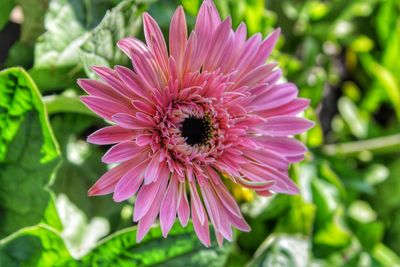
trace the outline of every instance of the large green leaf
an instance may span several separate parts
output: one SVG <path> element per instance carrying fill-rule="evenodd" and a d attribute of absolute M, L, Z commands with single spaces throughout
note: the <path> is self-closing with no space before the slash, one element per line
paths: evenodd
<path fill-rule="evenodd" d="M 0 241 L 0 266 L 11 267 L 29 267 L 38 266 L 43 267 L 66 266 L 76 266 L 76 263 L 72 259 L 62 239 L 56 231 L 50 227 L 43 225 L 39 225 L 34 227 L 25 228 L 19 231 L 5 240 Z"/>
<path fill-rule="evenodd" d="M 142 20 L 141 17 L 141 13 L 146 9 L 146 5 L 142 2 L 150 2 L 143 0 L 138 1 L 126 0 L 121 3 L 106 14 L 100 24 L 91 31 L 85 42 L 81 47 L 80 56 L 86 72 L 89 77 L 94 78 L 94 75 L 89 68 L 94 65 L 113 66 L 117 64 L 124 65 L 128 64 L 128 59 L 116 45 L 119 40 L 127 36 L 135 36 L 140 29 Z"/>
<path fill-rule="evenodd" d="M 61 156 L 48 121 L 47 115 L 38 90 L 32 80 L 24 70 L 19 68 L 13 68 L 0 72 L 0 181 L 1 185 L 0 192 L 0 238 L 6 236 L 23 227 L 37 224 L 45 217 L 46 211 L 51 202 L 51 197 L 46 188 Z"/>
<path fill-rule="evenodd" d="M 117 51 L 116 42 L 123 37 L 135 34 L 141 21 L 140 14 L 146 7 L 145 0 L 126 0 L 109 12 L 103 17 L 107 10 L 112 8 L 118 1 L 95 0 L 85 1 L 51 0 L 45 19 L 46 32 L 40 36 L 35 47 L 35 58 L 34 67 L 31 73 L 41 90 L 56 89 L 64 89 L 73 85 L 78 77 L 83 77 L 83 66 L 89 74 L 89 67 L 95 64 L 105 65 L 126 64 L 127 60 Z M 79 48 L 83 45 L 82 50 Z"/>
<path fill-rule="evenodd" d="M 230 243 L 225 243 L 222 248 L 217 247 L 215 240 L 213 240 L 213 247 L 207 248 L 201 244 L 193 230 L 191 224 L 184 229 L 180 225 L 176 224 L 171 231 L 167 238 L 163 238 L 159 227 L 153 228 L 138 245 L 135 240 L 136 236 L 136 228 L 126 229 L 116 233 L 112 236 L 100 244 L 91 252 L 86 256 L 81 259 L 81 266 L 117 266 L 122 267 L 127 266 L 132 267 L 139 266 L 143 267 L 147 266 L 180 267 L 215 267 L 224 266 L 230 247 Z"/>

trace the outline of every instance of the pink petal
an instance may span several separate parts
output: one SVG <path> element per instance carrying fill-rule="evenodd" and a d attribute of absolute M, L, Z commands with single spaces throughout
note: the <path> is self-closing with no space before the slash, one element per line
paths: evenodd
<path fill-rule="evenodd" d="M 247 149 L 243 151 L 247 157 L 254 160 L 255 162 L 259 162 L 260 164 L 267 165 L 280 170 L 287 170 L 289 164 L 286 158 L 283 156 L 272 151 L 260 149 L 255 150 Z"/>
<path fill-rule="evenodd" d="M 314 126 L 313 122 L 302 118 L 291 116 L 280 116 L 278 117 L 273 117 L 268 119 L 261 125 L 260 129 L 260 133 L 262 133 L 274 136 L 283 136 L 294 135 L 302 133 Z"/>
<path fill-rule="evenodd" d="M 225 207 L 220 204 L 219 200 L 213 191 L 209 183 L 207 181 L 204 185 L 200 186 L 202 193 L 203 198 L 209 217 L 217 232 L 220 232 L 227 240 L 232 241 L 232 230 L 229 223 L 229 219 L 226 216 Z"/>
<path fill-rule="evenodd" d="M 114 191 L 113 200 L 117 202 L 120 202 L 130 198 L 138 191 L 143 181 L 143 174 L 145 166 L 146 166 L 147 160 L 143 161 L 141 161 L 138 165 L 130 170 L 124 174 L 117 184 Z"/>
<path fill-rule="evenodd" d="M 254 66 L 261 65 L 259 64 L 264 64 L 270 55 L 278 40 L 281 32 L 280 28 L 278 28 L 270 34 L 263 42 L 261 45 L 254 63 Z"/>
<path fill-rule="evenodd" d="M 102 98 L 111 100 L 116 102 L 120 102 L 125 104 L 128 103 L 128 99 L 116 91 L 110 86 L 102 82 L 96 80 L 86 79 L 79 79 L 77 82 L 81 88 L 85 90 L 89 95 L 96 96 Z"/>
<path fill-rule="evenodd" d="M 296 115 L 303 111 L 308 107 L 310 102 L 308 99 L 298 98 L 282 106 L 272 109 L 258 112 L 258 116 L 259 115 L 263 117 L 272 117 L 284 115 Z"/>
<path fill-rule="evenodd" d="M 232 195 L 231 195 L 226 187 L 223 183 L 218 184 L 220 185 L 214 185 L 214 187 L 216 191 L 219 198 L 223 204 L 230 212 L 236 216 L 241 217 L 241 213 L 240 209 Z"/>
<path fill-rule="evenodd" d="M 100 129 L 88 136 L 87 141 L 93 144 L 104 145 L 113 144 L 133 139 L 134 133 L 130 130 L 125 129 L 118 126 L 109 126 Z"/>
<path fill-rule="evenodd" d="M 131 70 L 125 67 L 121 66 L 116 66 L 115 69 L 120 78 L 125 84 L 128 87 L 132 90 L 134 94 L 141 97 L 146 100 L 149 104 L 150 103 L 148 99 L 149 95 L 149 91 L 146 90 L 139 80 L 140 79 L 136 73 L 135 73 Z"/>
<path fill-rule="evenodd" d="M 219 60 L 224 52 L 224 50 L 227 46 L 229 37 L 232 30 L 231 21 L 230 17 L 226 19 L 221 23 L 219 25 L 216 29 L 214 33 L 213 39 L 211 40 L 212 46 L 211 45 L 206 58 L 205 57 L 204 68 L 207 70 L 212 70 L 216 68 Z"/>
<path fill-rule="evenodd" d="M 306 146 L 297 140 L 293 138 L 282 136 L 284 137 L 272 136 L 262 136 L 264 137 L 255 138 L 254 142 L 255 141 L 259 144 L 266 149 L 267 149 L 286 156 L 296 156 L 304 154 L 307 150 Z"/>
<path fill-rule="evenodd" d="M 171 56 L 175 59 L 180 69 L 182 64 L 186 46 L 187 44 L 187 28 L 185 14 L 181 5 L 176 10 L 172 18 L 170 26 L 169 37 L 169 44 L 170 52 Z"/>
<path fill-rule="evenodd" d="M 200 223 L 201 224 L 203 225 L 206 220 L 205 219 L 204 209 L 199 196 L 198 193 L 195 182 L 193 181 L 194 182 L 189 182 L 189 186 L 191 198 L 191 205 L 194 206 L 194 207 Z M 192 217 L 193 215 L 193 207 L 192 209 Z"/>
<path fill-rule="evenodd" d="M 149 210 L 151 206 L 151 205 L 156 198 L 157 197 L 159 188 L 165 183 L 166 185 L 168 180 L 169 174 L 168 170 L 165 169 L 167 168 L 161 168 L 164 170 L 160 173 L 160 177 L 153 183 L 147 185 L 143 185 L 138 194 L 137 197 L 135 204 L 134 215 L 134 221 L 137 221 L 141 219 Z M 161 201 L 163 196 L 162 194 L 160 202 Z"/>
<path fill-rule="evenodd" d="M 133 158 L 134 157 L 143 153 L 143 147 L 138 147 L 135 142 L 131 141 L 126 141 L 117 144 L 110 148 L 105 154 L 102 158 L 102 162 L 110 164 L 111 163 L 116 163 L 125 161 Z"/>
<path fill-rule="evenodd" d="M 136 240 L 138 242 L 140 242 L 148 231 L 156 219 L 160 209 L 160 205 L 166 190 L 168 179 L 157 179 L 162 181 L 161 182 L 157 187 L 158 191 L 155 193 L 154 197 L 151 202 L 149 207 L 147 213 L 145 213 L 138 223 L 137 233 Z M 139 204 L 136 202 L 135 207 L 135 212 Z M 142 189 L 141 188 L 140 193 Z"/>
<path fill-rule="evenodd" d="M 198 210 L 193 203 L 193 199 L 192 197 L 191 211 L 194 229 L 199 239 L 206 247 L 210 247 L 211 243 L 210 238 L 208 219 L 203 219 L 203 223 L 202 221 L 199 217 L 199 211 L 204 217 L 205 212 L 203 206 L 201 205 Z"/>
<path fill-rule="evenodd" d="M 168 70 L 168 56 L 166 44 L 162 33 L 157 23 L 148 13 L 143 13 L 143 23 L 146 42 L 148 46 L 154 55 L 157 61 L 160 65 L 163 70 Z"/>
<path fill-rule="evenodd" d="M 144 124 L 141 120 L 139 120 L 134 116 L 128 114 L 122 113 L 118 113 L 112 116 L 112 120 L 120 126 L 127 129 L 138 130 L 145 130 L 150 128 L 151 126 L 147 124 L 148 125 Z"/>
<path fill-rule="evenodd" d="M 186 185 L 183 181 L 182 183 L 179 183 L 179 189 L 178 212 L 178 216 L 180 221 L 183 226 L 186 226 L 189 220 L 190 214 L 190 209 L 186 193 Z"/>
<path fill-rule="evenodd" d="M 264 93 L 259 95 L 252 104 L 256 111 L 261 110 L 272 109 L 283 105 L 288 103 L 297 97 L 298 92 L 297 88 L 294 84 L 288 83 L 276 85 L 272 88 L 268 90 Z"/>
<path fill-rule="evenodd" d="M 102 195 L 108 194 L 113 192 L 116 185 L 123 175 L 132 168 L 131 162 L 129 161 L 121 164 L 115 167 L 108 171 L 99 178 L 93 186 L 89 189 L 88 194 L 89 196 Z"/>
<path fill-rule="evenodd" d="M 175 221 L 178 203 L 178 179 L 175 174 L 171 177 L 170 182 L 168 187 L 161 205 L 160 214 L 160 223 L 162 231 L 164 237 L 167 237 L 168 233 L 170 230 L 172 226 Z"/>
<path fill-rule="evenodd" d="M 160 171 L 163 167 L 163 165 L 160 165 L 159 160 L 159 153 L 157 152 L 156 154 L 152 155 L 152 157 L 145 171 L 144 178 L 145 176 L 144 184 L 147 185 L 151 183 L 156 180 Z"/>
<path fill-rule="evenodd" d="M 110 69 L 106 67 L 96 66 L 92 67 L 92 68 L 101 79 L 111 86 L 119 93 L 129 98 L 135 97 L 132 90 L 123 83 L 115 70 Z"/>
<path fill-rule="evenodd" d="M 212 1 L 207 0 L 203 2 L 200 8 L 196 21 L 194 32 L 196 32 L 197 38 L 197 55 L 196 57 L 199 63 L 202 64 L 208 52 L 208 47 L 210 46 L 211 42 L 210 42 L 213 35 L 214 29 L 216 29 L 220 23 L 220 18 L 217 9 Z"/>
<path fill-rule="evenodd" d="M 111 117 L 115 114 L 121 112 L 125 112 L 129 114 L 130 110 L 125 106 L 113 101 L 93 96 L 81 96 L 80 98 L 81 100 L 87 107 L 100 116 L 106 119 L 111 120 Z"/>

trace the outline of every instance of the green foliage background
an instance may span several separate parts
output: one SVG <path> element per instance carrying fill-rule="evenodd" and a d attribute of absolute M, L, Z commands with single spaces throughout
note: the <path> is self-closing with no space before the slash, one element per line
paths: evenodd
<path fill-rule="evenodd" d="M 167 36 L 171 14 L 179 4 L 184 5 L 190 29 L 192 28 L 201 0 L 2 0 L 0 4 L 0 31 L 10 26 L 9 15 L 16 5 L 22 8 L 24 20 L 20 27 L 20 38 L 10 47 L 0 75 L 0 266 L 216 266 L 400 266 L 400 63 L 400 0 L 333 0 L 329 1 L 261 0 L 227 0 L 215 1 L 223 17 L 231 15 L 235 26 L 245 20 L 251 35 L 259 31 L 266 37 L 275 27 L 281 27 L 283 34 L 272 56 L 283 70 L 286 78 L 299 86 L 301 96 L 311 98 L 312 104 L 304 116 L 316 121 L 316 127 L 299 137 L 310 149 L 305 161 L 291 167 L 291 174 L 301 189 L 301 196 L 276 195 L 270 198 L 257 198 L 238 190 L 234 192 L 252 229 L 250 233 L 236 233 L 235 241 L 218 248 L 215 241 L 209 250 L 198 241 L 190 225 L 185 229 L 176 224 L 167 240 L 156 226 L 140 244 L 135 243 L 135 228 L 131 223 L 132 203 L 114 204 L 109 196 L 90 198 L 86 196 L 87 189 L 108 168 L 99 161 L 105 149 L 86 144 L 85 139 L 89 132 L 106 125 L 79 102 L 78 96 L 84 93 L 76 86 L 76 77 L 94 77 L 89 68 L 93 65 L 130 64 L 116 47 L 116 41 L 131 34 L 142 38 L 141 13 L 147 10 L 153 15 Z"/>

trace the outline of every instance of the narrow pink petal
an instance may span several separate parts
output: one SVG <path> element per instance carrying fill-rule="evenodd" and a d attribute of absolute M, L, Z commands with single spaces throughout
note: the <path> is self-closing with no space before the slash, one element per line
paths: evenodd
<path fill-rule="evenodd" d="M 193 197 L 192 199 L 191 210 L 192 218 L 194 229 L 199 239 L 206 247 L 210 247 L 211 243 L 210 237 L 208 220 L 207 218 L 202 220 L 199 217 L 199 212 L 204 215 L 205 213 L 204 208 L 201 204 L 200 209 L 200 210 L 197 209 L 193 203 Z"/>
<path fill-rule="evenodd" d="M 252 66 L 257 66 L 265 63 L 275 46 L 279 38 L 281 32 L 280 28 L 278 28 L 272 32 L 263 42 L 261 45 L 254 62 Z"/>
<path fill-rule="evenodd" d="M 139 155 L 144 151 L 143 147 L 139 147 L 135 142 L 131 141 L 126 141 L 117 144 L 110 148 L 105 154 L 102 158 L 102 162 L 110 164 L 111 163 L 116 163 L 125 161 L 133 158 Z"/>
<path fill-rule="evenodd" d="M 170 230 L 175 221 L 176 217 L 178 202 L 178 179 L 175 174 L 172 176 L 168 187 L 161 205 L 160 212 L 160 223 L 162 231 L 164 237 L 167 237 L 168 233 Z"/>
<path fill-rule="evenodd" d="M 269 150 L 274 151 L 280 154 L 287 156 L 296 156 L 304 154 L 307 150 L 307 147 L 300 142 L 294 138 L 287 137 L 283 136 L 282 137 L 274 136 L 262 136 L 264 137 L 259 137 L 254 139 L 254 142 L 255 141 L 263 147 Z"/>
<path fill-rule="evenodd" d="M 106 67 L 96 66 L 92 67 L 92 68 L 101 79 L 111 86 L 119 93 L 125 96 L 130 98 L 135 97 L 135 96 L 130 88 L 125 85 L 121 80 L 119 76 L 116 71 Z"/>
<path fill-rule="evenodd" d="M 104 145 L 113 144 L 133 139 L 134 133 L 130 130 L 125 129 L 115 125 L 116 126 L 111 126 L 105 127 L 100 129 L 88 136 L 87 141 L 93 144 Z"/>
<path fill-rule="evenodd" d="M 112 120 L 120 126 L 127 129 L 138 130 L 143 130 L 150 129 L 151 125 L 143 123 L 143 121 L 138 119 L 134 116 L 124 113 L 118 113 L 112 116 Z"/>
<path fill-rule="evenodd" d="M 246 157 L 260 163 L 261 164 L 270 166 L 280 170 L 286 171 L 288 168 L 289 163 L 285 157 L 279 154 L 272 151 L 260 149 L 255 150 L 253 149 L 246 149 L 243 151 Z"/>
<path fill-rule="evenodd" d="M 159 153 L 157 152 L 156 154 L 152 155 L 152 157 L 145 171 L 144 178 L 145 176 L 144 183 L 146 185 L 147 185 L 158 179 L 158 175 L 160 171 L 163 167 L 165 165 L 160 165 L 159 160 Z"/>
<path fill-rule="evenodd" d="M 283 105 L 288 103 L 297 97 L 298 92 L 297 88 L 294 84 L 288 83 L 276 85 L 272 88 L 268 90 L 264 93 L 259 95 L 252 104 L 256 111 L 261 110 L 272 109 Z"/>
<path fill-rule="evenodd" d="M 139 221 L 138 223 L 136 241 L 140 242 L 148 231 L 154 222 L 160 210 L 160 205 L 166 190 L 168 179 L 159 179 L 157 180 L 161 180 L 161 182 L 158 186 L 157 188 L 158 190 L 153 199 L 151 199 L 151 204 L 147 211 L 144 215 Z M 139 204 L 136 201 L 135 208 L 135 212 Z M 141 192 L 142 188 L 140 191 Z"/>
<path fill-rule="evenodd" d="M 137 100 L 132 100 L 131 102 L 133 107 L 137 109 L 138 111 L 142 111 L 149 115 L 153 116 L 156 110 L 154 106 L 149 104 L 148 102 Z"/>
<path fill-rule="evenodd" d="M 140 162 L 137 166 L 133 168 L 124 174 L 117 184 L 114 191 L 113 200 L 117 202 L 120 202 L 128 199 L 132 197 L 139 189 L 143 181 L 143 174 L 147 161 L 148 160 L 145 160 Z"/>
<path fill-rule="evenodd" d="M 127 86 L 132 90 L 134 94 L 141 97 L 146 100 L 149 104 L 150 103 L 148 99 L 149 95 L 149 91 L 145 87 L 141 85 L 138 75 L 131 70 L 125 67 L 121 66 L 116 66 L 115 69 L 120 78 L 125 84 Z"/>
<path fill-rule="evenodd" d="M 230 226 L 229 221 L 226 217 L 225 207 L 220 203 L 218 198 L 214 193 L 209 183 L 205 182 L 200 188 L 202 193 L 203 198 L 209 217 L 217 232 L 219 232 L 228 240 L 232 241 L 232 230 Z"/>
<path fill-rule="evenodd" d="M 120 112 L 125 112 L 129 114 L 130 110 L 125 106 L 113 101 L 93 96 L 81 96 L 80 98 L 81 100 L 87 107 L 100 116 L 106 119 L 111 120 L 113 115 Z"/>
<path fill-rule="evenodd" d="M 294 194 L 298 194 L 299 190 L 297 186 L 286 174 L 279 171 L 271 167 L 258 165 L 242 165 L 241 172 L 246 176 L 257 181 L 275 181 L 269 188 L 265 188 L 279 193 Z"/>
<path fill-rule="evenodd" d="M 285 105 L 278 107 L 274 109 L 262 111 L 263 112 L 258 112 L 259 115 L 263 117 L 272 117 L 284 115 L 296 115 L 303 111 L 308 107 L 310 102 L 308 99 L 298 98 L 290 102 Z"/>
<path fill-rule="evenodd" d="M 169 171 L 164 167 L 163 167 L 159 177 L 155 181 L 155 182 L 147 185 L 143 185 L 139 192 L 135 203 L 134 216 L 133 215 L 134 221 L 140 220 L 149 210 L 152 203 L 155 199 L 158 194 L 159 188 L 168 182 L 169 178 Z M 160 203 L 163 197 L 162 194 Z"/>
<path fill-rule="evenodd" d="M 186 193 L 186 185 L 184 182 L 180 182 L 182 183 L 179 183 L 179 189 L 178 212 L 178 216 L 180 221 L 183 226 L 186 226 L 189 220 L 190 214 L 190 209 Z"/>
<path fill-rule="evenodd" d="M 102 82 L 96 80 L 86 79 L 79 79 L 77 82 L 82 89 L 86 91 L 89 95 L 96 96 L 102 98 L 111 100 L 116 102 L 120 102 L 125 104 L 129 102 L 129 101 L 126 97 L 122 95 L 109 85 L 106 84 Z"/>
<path fill-rule="evenodd" d="M 186 45 L 185 52 L 183 60 L 182 73 L 189 73 L 195 71 L 199 67 L 201 63 L 197 63 L 197 56 L 196 52 L 197 46 L 197 37 L 195 32 L 192 32 L 190 35 Z M 195 65 L 196 63 L 199 64 L 199 65 Z"/>
<path fill-rule="evenodd" d="M 151 134 L 147 134 L 147 133 L 145 134 L 141 134 L 136 137 L 136 144 L 140 146 L 145 146 L 150 144 L 151 140 Z"/>
<path fill-rule="evenodd" d="M 157 23 L 148 13 L 143 13 L 143 23 L 146 42 L 148 46 L 156 58 L 162 69 L 167 70 L 168 66 L 168 58 L 167 47 L 162 33 Z"/>
<path fill-rule="evenodd" d="M 219 25 L 221 20 L 217 10 L 213 2 L 209 0 L 203 2 L 201 6 L 196 20 L 194 32 L 196 32 L 197 38 L 197 53 L 196 57 L 198 62 L 202 64 L 207 55 L 209 46 L 211 45 L 211 40 L 214 31 Z"/>
<path fill-rule="evenodd" d="M 248 225 L 243 217 L 239 217 L 232 215 L 228 214 L 230 223 L 235 227 L 240 230 L 245 232 L 249 232 L 251 229 L 249 225 Z"/>
<path fill-rule="evenodd" d="M 99 178 L 93 186 L 89 189 L 88 194 L 89 196 L 102 195 L 108 194 L 113 192 L 116 185 L 123 175 L 132 168 L 130 160 L 121 164 L 115 167 L 108 171 Z"/>
<path fill-rule="evenodd" d="M 169 47 L 171 55 L 176 61 L 180 70 L 182 64 L 186 46 L 187 44 L 187 28 L 185 14 L 181 5 L 176 10 L 172 18 L 170 26 L 169 37 Z"/>
<path fill-rule="evenodd" d="M 196 186 L 196 184 L 193 180 L 193 182 L 189 182 L 189 186 L 191 198 L 191 205 L 194 206 L 194 207 L 200 223 L 201 224 L 203 225 L 206 220 L 205 217 L 203 205 L 201 202 Z M 192 210 L 192 215 L 193 213 L 193 208 Z"/>
<path fill-rule="evenodd" d="M 117 46 L 130 58 L 132 59 L 131 55 L 132 51 L 135 51 L 141 53 L 146 53 L 150 52 L 148 48 L 145 43 L 138 39 L 133 37 L 127 37 L 122 39 L 117 42 Z"/>
<path fill-rule="evenodd" d="M 232 30 L 231 22 L 231 18 L 229 17 L 223 21 L 216 29 L 214 33 L 213 39 L 211 40 L 212 44 L 209 49 L 207 57 L 205 58 L 204 67 L 205 69 L 210 70 L 217 68 L 217 64 L 227 46 L 229 37 Z"/>
<path fill-rule="evenodd" d="M 235 88 L 239 88 L 243 86 L 251 86 L 259 83 L 265 78 L 266 74 L 267 74 L 273 70 L 276 66 L 276 64 L 275 63 L 272 63 L 268 64 L 262 65 L 254 69 L 253 69 L 245 75 L 239 80 L 237 84 L 234 85 Z"/>
<path fill-rule="evenodd" d="M 217 185 L 214 185 L 214 189 L 216 190 L 217 195 L 225 207 L 233 214 L 239 217 L 241 217 L 241 213 L 240 209 L 232 195 L 231 195 L 226 187 L 223 183 L 221 183 Z"/>
<path fill-rule="evenodd" d="M 283 136 L 299 134 L 304 132 L 315 125 L 313 122 L 302 118 L 291 116 L 280 116 L 278 117 L 273 117 L 268 119 L 261 125 L 260 129 L 262 133 L 274 136 Z"/>
<path fill-rule="evenodd" d="M 305 156 L 303 155 L 299 155 L 295 156 L 288 156 L 287 158 L 290 163 L 294 163 L 299 162 L 303 160 L 304 160 Z"/>

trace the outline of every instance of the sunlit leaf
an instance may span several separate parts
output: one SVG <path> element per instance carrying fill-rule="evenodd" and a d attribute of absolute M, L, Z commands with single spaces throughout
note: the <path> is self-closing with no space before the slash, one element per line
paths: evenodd
<path fill-rule="evenodd" d="M 82 266 L 117 266 L 122 267 L 127 266 L 132 267 L 139 266 L 143 267 L 147 266 L 180 267 L 196 266 L 197 267 L 223 267 L 225 262 L 231 245 L 226 242 L 223 247 L 219 248 L 214 239 L 212 248 L 207 248 L 199 241 L 190 223 L 190 225 L 183 229 L 180 225 L 175 225 L 169 234 L 167 238 L 163 238 L 159 227 L 153 228 L 138 245 L 135 240 L 136 236 L 136 228 L 126 229 L 116 233 L 101 243 L 89 254 L 82 258 L 81 262 Z"/>
<path fill-rule="evenodd" d="M 0 72 L 0 184 L 0 209 L 2 213 L 0 220 L 0 237 L 4 237 L 21 228 L 39 223 L 45 215 L 46 210 L 51 203 L 51 197 L 46 188 L 59 161 L 60 153 L 48 121 L 47 115 L 38 90 L 32 80 L 24 70 L 19 68 L 13 68 Z"/>
<path fill-rule="evenodd" d="M 56 231 L 50 227 L 43 225 L 22 229 L 6 240 L 0 241 L 0 266 L 15 267 L 27 267 L 38 266 L 43 267 L 66 266 L 76 266 L 71 257 L 62 239 Z"/>

